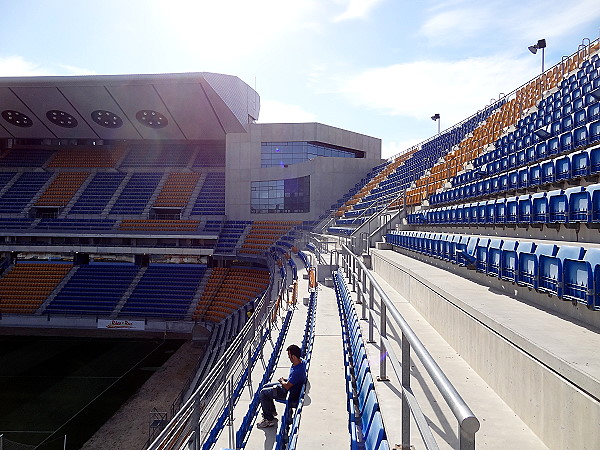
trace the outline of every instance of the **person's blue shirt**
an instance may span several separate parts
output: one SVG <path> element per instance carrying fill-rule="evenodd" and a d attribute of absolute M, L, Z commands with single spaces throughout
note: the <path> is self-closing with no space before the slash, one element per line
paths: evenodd
<path fill-rule="evenodd" d="M 294 403 L 298 401 L 303 384 L 306 382 L 306 363 L 303 359 L 299 364 L 290 367 L 290 370 L 288 378 L 288 382 L 292 384 L 292 387 L 289 389 L 288 400 L 289 401 Z"/>

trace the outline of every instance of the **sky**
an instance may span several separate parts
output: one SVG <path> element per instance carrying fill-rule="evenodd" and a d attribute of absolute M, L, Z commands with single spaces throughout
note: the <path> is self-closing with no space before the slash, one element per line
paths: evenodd
<path fill-rule="evenodd" d="M 318 122 L 382 139 L 382 157 L 388 158 L 436 134 L 438 125 L 430 116 L 440 114 L 441 130 L 447 129 L 535 77 L 541 72 L 542 54 L 531 54 L 527 47 L 545 38 L 544 66 L 549 68 L 577 50 L 579 45 L 598 38 L 600 31 L 600 2 L 596 0 L 475 0 L 420 1 L 416 0 L 111 0 L 40 0 L 18 1 L 0 0 L 0 76 L 89 75 L 195 72 L 215 72 L 237 76 L 258 92 L 262 102 L 258 122 Z"/>

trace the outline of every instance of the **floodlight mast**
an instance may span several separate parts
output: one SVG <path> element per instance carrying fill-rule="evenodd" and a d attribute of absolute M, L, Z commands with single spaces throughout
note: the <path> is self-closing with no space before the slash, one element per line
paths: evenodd
<path fill-rule="evenodd" d="M 440 133 L 440 128 L 441 124 L 440 115 L 441 114 L 437 113 L 430 117 L 433 121 L 437 121 L 438 127 L 438 136 Z"/>
<path fill-rule="evenodd" d="M 542 50 L 541 72 L 543 75 L 544 71 L 544 64 L 545 54 L 544 52 L 546 47 L 546 43 L 545 39 L 539 39 L 537 43 L 533 45 L 528 47 L 529 51 L 533 54 L 536 54 L 538 49 Z"/>

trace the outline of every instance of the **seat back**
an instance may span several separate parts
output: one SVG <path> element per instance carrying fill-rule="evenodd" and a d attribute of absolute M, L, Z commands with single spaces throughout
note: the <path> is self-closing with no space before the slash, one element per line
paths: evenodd
<path fill-rule="evenodd" d="M 591 198 L 589 192 L 584 187 L 579 186 L 565 189 L 565 191 L 568 207 L 568 222 L 587 222 L 590 220 L 591 212 Z"/>
<path fill-rule="evenodd" d="M 567 216 L 568 212 L 567 203 L 567 198 L 563 190 L 554 190 L 547 193 L 548 200 L 548 222 L 553 223 L 563 223 L 567 222 Z"/>

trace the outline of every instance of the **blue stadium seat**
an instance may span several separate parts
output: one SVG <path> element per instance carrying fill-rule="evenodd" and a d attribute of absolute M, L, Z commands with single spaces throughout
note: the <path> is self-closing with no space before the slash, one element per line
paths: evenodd
<path fill-rule="evenodd" d="M 516 241 L 512 240 L 505 240 L 502 246 L 500 258 L 500 272 L 499 277 L 502 279 L 514 282 L 516 281 L 517 265 L 517 249 L 520 244 Z M 534 245 L 533 243 L 529 242 L 525 244 Z"/>
<path fill-rule="evenodd" d="M 528 176 L 529 183 L 529 187 L 537 186 L 541 184 L 542 182 L 542 172 L 540 164 L 536 164 L 529 165 L 529 178 Z M 600 166 L 599 169 L 600 171 Z"/>
<path fill-rule="evenodd" d="M 586 125 L 582 124 L 576 128 L 573 132 L 573 148 L 581 147 L 587 145 L 588 141 L 588 129 Z M 585 114 L 585 109 L 579 112 Z"/>
<path fill-rule="evenodd" d="M 584 187 L 578 186 L 564 190 L 568 205 L 568 222 L 574 223 L 579 222 L 586 223 L 590 220 L 592 207 L 590 194 Z"/>
<path fill-rule="evenodd" d="M 600 142 L 600 121 L 598 120 L 597 120 L 589 124 L 588 141 L 589 144 L 594 144 L 598 142 Z"/>
<path fill-rule="evenodd" d="M 567 198 L 563 190 L 560 189 L 547 192 L 548 204 L 548 223 L 566 223 L 568 218 L 568 211 Z"/>
<path fill-rule="evenodd" d="M 467 243 L 460 246 L 457 250 L 457 261 L 458 265 L 465 267 L 469 266 L 474 264 L 476 260 L 476 256 L 475 252 L 479 241 L 479 237 L 475 236 L 469 236 Z"/>
<path fill-rule="evenodd" d="M 556 168 L 554 159 L 548 160 L 541 163 L 541 183 L 544 184 L 551 183 L 555 182 L 556 176 Z"/>
<path fill-rule="evenodd" d="M 538 290 L 544 292 L 562 297 L 563 263 L 565 259 L 578 260 L 582 259 L 585 250 L 581 247 L 570 246 L 566 245 L 561 245 L 556 255 L 539 254 L 538 263 Z"/>
<path fill-rule="evenodd" d="M 477 271 L 482 272 L 486 272 L 487 268 L 487 253 L 488 249 L 491 239 L 489 238 L 480 238 L 476 246 L 475 251 L 475 267 Z"/>
<path fill-rule="evenodd" d="M 590 150 L 586 149 L 571 155 L 571 161 L 572 177 L 582 177 L 590 175 Z"/>
<path fill-rule="evenodd" d="M 539 257 L 542 255 L 552 256 L 556 255 L 558 248 L 555 244 L 539 244 L 533 249 L 521 248 L 520 245 L 518 249 L 517 272 L 516 282 L 520 285 L 537 289 L 538 285 L 538 271 Z"/>
<path fill-rule="evenodd" d="M 495 202 L 495 224 L 500 225 L 504 225 L 506 222 L 506 199 L 504 198 L 498 198 Z"/>
<path fill-rule="evenodd" d="M 526 194 L 518 196 L 518 201 L 517 222 L 520 224 L 530 224 L 532 221 L 532 202 L 530 194 Z"/>
<path fill-rule="evenodd" d="M 521 189 L 525 189 L 529 187 L 529 167 L 524 167 L 518 170 L 518 188 Z"/>
<path fill-rule="evenodd" d="M 555 177 L 556 181 L 567 180 L 571 178 L 571 155 L 565 155 L 555 159 Z"/>
<path fill-rule="evenodd" d="M 537 192 L 531 196 L 532 206 L 532 218 L 531 223 L 539 224 L 548 223 L 548 201 L 546 192 Z"/>
<path fill-rule="evenodd" d="M 590 221 L 595 224 L 600 223 L 600 184 L 595 184 L 587 187 L 586 189 L 590 195 L 591 203 L 591 214 Z"/>
<path fill-rule="evenodd" d="M 600 305 L 598 300 L 600 295 L 598 281 L 600 281 L 600 249 L 592 247 L 587 249 L 582 259 L 578 260 L 567 258 L 563 260 L 563 269 L 564 275 L 563 282 L 564 288 L 562 298 L 565 300 L 575 301 L 586 304 L 590 308 L 597 309 Z"/>
<path fill-rule="evenodd" d="M 515 195 L 506 199 L 506 224 L 516 224 L 518 220 L 518 199 Z"/>
<path fill-rule="evenodd" d="M 600 146 L 599 146 L 589 150 L 590 154 L 590 174 L 595 174 L 600 173 Z"/>
<path fill-rule="evenodd" d="M 486 271 L 487 275 L 499 277 L 500 276 L 502 259 L 502 250 L 505 242 L 501 239 L 492 239 L 490 242 L 487 253 L 487 264 Z"/>

